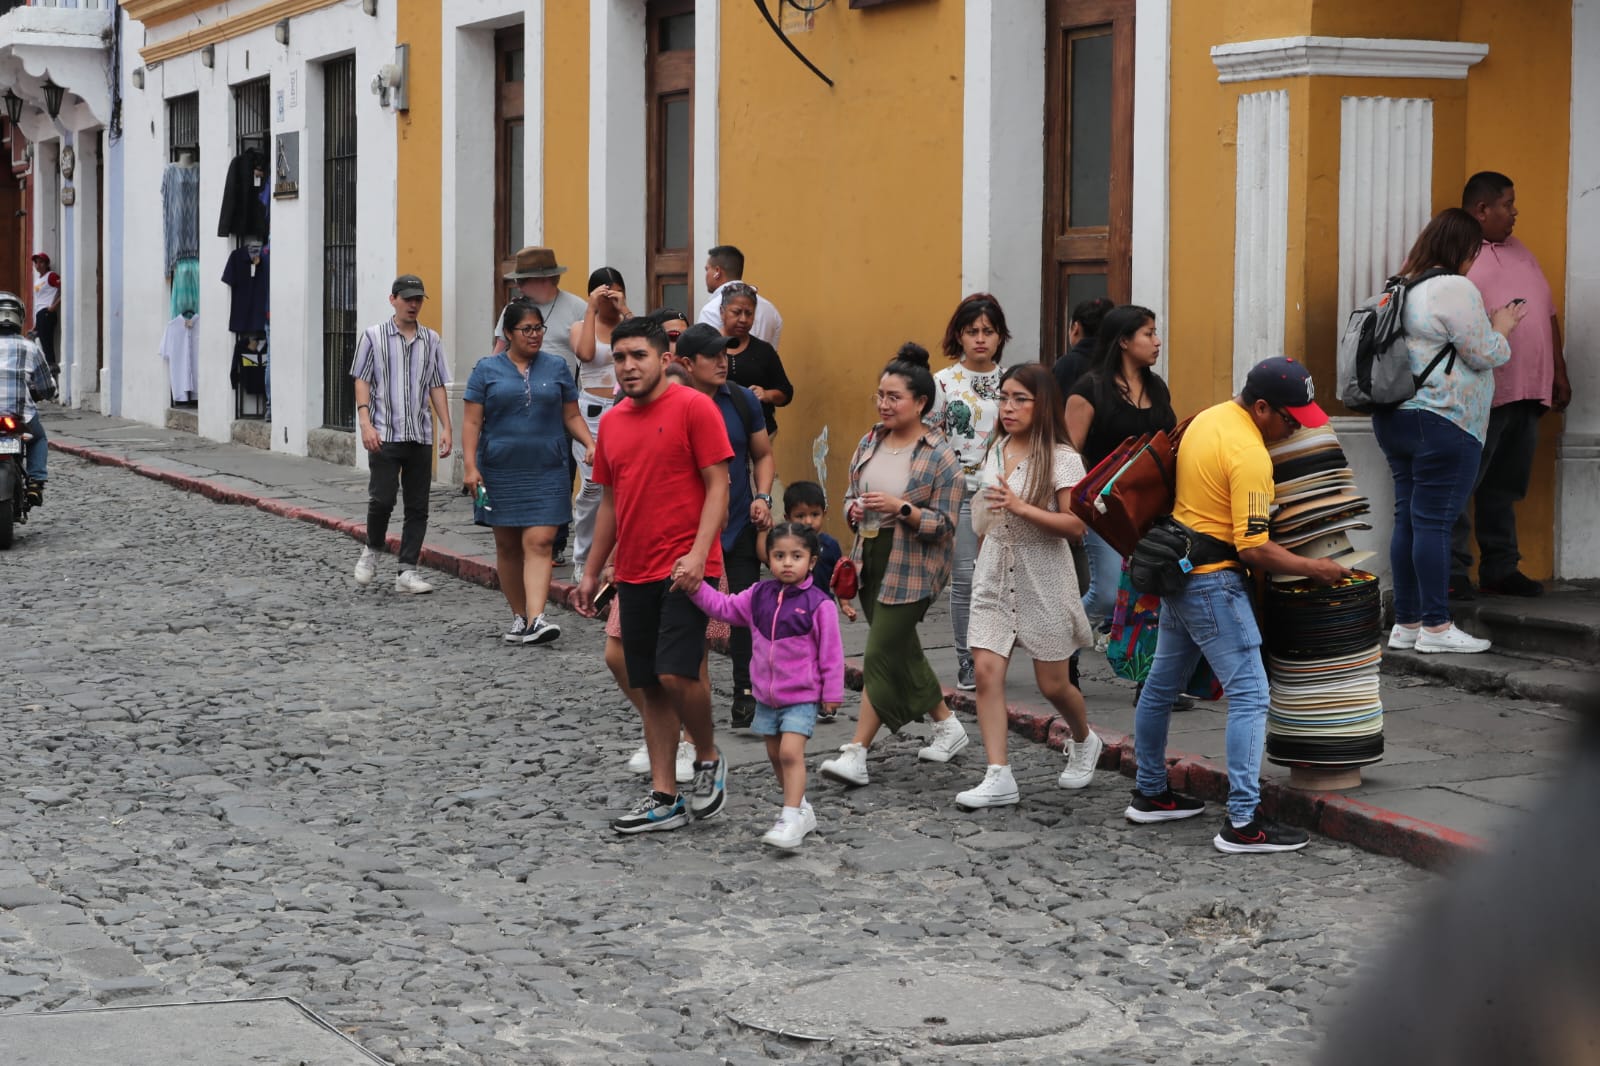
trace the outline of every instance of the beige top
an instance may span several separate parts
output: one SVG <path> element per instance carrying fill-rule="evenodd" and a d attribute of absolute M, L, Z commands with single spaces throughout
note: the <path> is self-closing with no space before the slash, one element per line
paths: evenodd
<path fill-rule="evenodd" d="M 878 492 L 897 497 L 904 497 L 909 481 L 911 461 L 916 441 L 912 442 L 899 449 L 891 449 L 885 440 L 879 444 L 874 454 L 861 469 L 859 480 L 862 492 Z"/>

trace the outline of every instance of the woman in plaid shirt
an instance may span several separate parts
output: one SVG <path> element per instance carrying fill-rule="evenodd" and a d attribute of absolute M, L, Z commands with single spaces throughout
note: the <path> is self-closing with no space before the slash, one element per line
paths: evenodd
<path fill-rule="evenodd" d="M 852 556 L 861 573 L 860 598 L 870 629 L 863 665 L 865 684 L 856 734 L 838 757 L 822 762 L 821 773 L 851 785 L 867 785 L 866 751 L 883 724 L 897 732 L 907 723 L 933 717 L 931 742 L 918 753 L 924 761 L 946 762 L 968 744 L 967 734 L 943 700 L 941 685 L 922 649 L 916 627 L 950 576 L 954 546 L 954 522 L 964 492 L 961 463 L 940 432 L 926 427 L 922 420 L 937 395 L 926 349 L 908 342 L 883 371 L 875 398 L 880 421 L 862 439 L 851 462 L 846 515 L 858 534 Z"/>

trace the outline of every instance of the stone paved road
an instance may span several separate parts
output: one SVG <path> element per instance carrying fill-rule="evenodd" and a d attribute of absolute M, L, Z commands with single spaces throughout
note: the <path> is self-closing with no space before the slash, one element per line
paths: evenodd
<path fill-rule="evenodd" d="M 661 837 L 615 839 L 604 823 L 643 787 L 621 769 L 637 731 L 598 658 L 599 626 L 563 615 L 567 635 L 549 648 L 506 648 L 495 639 L 504 614 L 498 595 L 441 576 L 437 595 L 413 599 L 348 581 L 353 543 L 310 527 L 185 495 L 127 474 L 56 456 L 49 504 L 0 562 L 9 601 L 0 636 L 8 664 L 0 712 L 0 1013 L 162 1001 L 294 995 L 382 1056 L 399 1063 L 653 1062 L 877 1062 L 1300 1063 L 1366 952 L 1429 878 L 1399 863 L 1315 841 L 1305 853 L 1261 859 L 1224 858 L 1211 849 L 1212 818 L 1151 830 L 1121 820 L 1128 780 L 1105 771 L 1088 791 L 1067 795 L 1053 786 L 1060 755 L 1022 743 L 1013 755 L 1025 802 L 1002 811 L 963 815 L 949 801 L 982 770 L 977 742 L 952 766 L 918 765 L 912 736 L 879 744 L 869 789 L 813 784 L 822 829 L 796 857 L 776 858 L 756 845 L 778 796 L 751 740 L 731 740 L 730 809 L 722 818 Z M 836 1037 L 832 1044 L 775 1038 L 740 1022 Z M 812 742 L 816 753 L 844 740 L 841 724 Z"/>

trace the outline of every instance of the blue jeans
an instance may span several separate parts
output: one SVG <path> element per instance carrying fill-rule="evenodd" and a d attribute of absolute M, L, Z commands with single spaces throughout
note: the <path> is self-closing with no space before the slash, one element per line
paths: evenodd
<path fill-rule="evenodd" d="M 955 518 L 954 554 L 950 588 L 950 608 L 954 644 L 960 658 L 970 657 L 967 638 L 974 567 L 979 547 L 979 539 L 972 526 L 971 517 L 972 503 L 976 493 L 965 493 Z"/>
<path fill-rule="evenodd" d="M 1158 795 L 1168 788 L 1165 756 L 1172 707 L 1203 653 L 1214 671 L 1227 698 L 1226 757 L 1229 785 L 1227 809 L 1231 821 L 1241 825 L 1254 818 L 1259 802 L 1259 778 L 1269 700 L 1268 680 L 1260 652 L 1261 639 L 1243 574 L 1233 569 L 1192 576 L 1180 595 L 1162 598 L 1158 641 L 1152 666 L 1139 699 L 1135 717 L 1137 786 L 1144 795 Z"/>
<path fill-rule="evenodd" d="M 1448 602 L 1452 528 L 1472 491 L 1479 468 L 1482 446 L 1475 437 L 1440 415 L 1427 411 L 1403 409 L 1373 415 L 1374 434 L 1388 461 L 1394 482 L 1395 517 L 1390 549 L 1396 622 L 1440 626 L 1450 621 Z"/>
<path fill-rule="evenodd" d="M 1115 608 L 1123 561 L 1117 550 L 1091 530 L 1086 530 L 1084 540 L 1084 547 L 1089 563 L 1090 587 L 1080 600 L 1091 627 L 1098 628 L 1109 621 Z"/>
<path fill-rule="evenodd" d="M 43 482 L 48 478 L 47 468 L 48 448 L 47 437 L 40 417 L 36 414 L 33 419 L 29 420 L 23 427 L 25 432 L 31 434 L 33 439 L 27 444 L 25 462 L 25 473 L 30 481 Z"/>
<path fill-rule="evenodd" d="M 750 730 L 755 735 L 767 737 L 790 733 L 802 735 L 812 737 L 821 704 L 815 702 L 792 705 L 780 708 L 774 708 L 758 701 Z"/>

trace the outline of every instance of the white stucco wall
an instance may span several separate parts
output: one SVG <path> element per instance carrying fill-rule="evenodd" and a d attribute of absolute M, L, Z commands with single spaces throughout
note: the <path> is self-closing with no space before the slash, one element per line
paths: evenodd
<path fill-rule="evenodd" d="M 214 66 L 205 68 L 198 51 L 166 61 L 147 71 L 144 90 L 128 87 L 124 101 L 124 205 L 121 409 L 124 416 L 160 425 L 169 407 L 167 370 L 157 350 L 170 313 L 169 287 L 164 277 L 161 178 L 167 159 L 166 99 L 190 92 L 199 92 L 201 158 L 199 432 L 208 438 L 228 440 L 235 412 L 234 393 L 228 379 L 234 336 L 226 329 L 230 292 L 219 279 L 236 240 L 216 235 L 223 185 L 235 145 L 233 85 L 269 76 L 271 133 L 300 132 L 300 196 L 271 204 L 273 449 L 305 455 L 308 430 L 322 426 L 322 135 L 323 105 L 321 62 L 355 53 L 358 160 L 357 251 L 358 322 L 371 323 L 390 314 L 387 295 L 396 270 L 396 142 L 394 117 L 367 88 L 380 66 L 393 60 L 395 41 L 394 4 L 384 3 L 373 18 L 351 3 L 293 17 L 288 47 L 277 43 L 271 26 L 216 45 Z M 188 20 L 144 33 L 136 23 L 125 36 L 124 68 L 131 71 L 143 65 L 138 49 L 194 27 Z M 198 17 L 205 24 L 250 4 L 221 4 Z"/>

